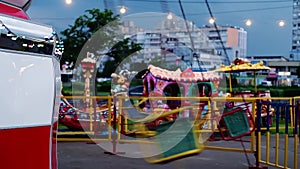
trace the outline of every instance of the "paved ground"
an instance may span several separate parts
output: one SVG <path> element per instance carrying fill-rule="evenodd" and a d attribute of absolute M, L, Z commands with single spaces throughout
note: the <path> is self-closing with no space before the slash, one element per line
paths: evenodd
<path fill-rule="evenodd" d="M 244 169 L 248 168 L 248 163 L 244 153 L 230 152 L 219 151 L 213 150 L 205 150 L 199 154 L 183 158 L 177 160 L 162 164 L 151 164 L 140 158 L 131 158 L 123 157 L 116 155 L 110 155 L 103 153 L 105 152 L 101 147 L 96 144 L 88 144 L 84 142 L 59 142 L 58 147 L 59 169 L 116 169 L 120 168 L 125 169 L 194 169 L 209 169 L 213 168 L 232 169 Z M 241 142 L 231 141 L 217 141 L 210 143 L 210 145 L 228 147 L 242 148 Z M 292 140 L 291 138 L 289 153 L 289 163 L 292 169 L 293 157 L 292 153 L 293 149 L 292 145 Z M 252 165 L 256 162 L 253 154 L 248 154 L 250 161 Z M 271 158 L 274 157 L 274 153 L 273 142 L 271 142 Z M 134 145 L 127 143 L 122 145 L 122 147 L 129 147 Z M 264 154 L 265 150 L 264 146 L 262 146 L 262 153 Z M 280 148 L 280 153 L 284 152 L 282 146 Z M 249 147 L 249 143 L 245 143 L 246 147 Z M 126 151 L 124 151 L 126 154 L 127 149 L 122 149 Z M 262 145 L 265 145 L 263 140 Z M 298 151 L 299 156 L 300 156 L 300 151 Z M 298 156 L 298 162 L 300 160 Z M 283 145 L 281 142 L 280 145 Z"/>

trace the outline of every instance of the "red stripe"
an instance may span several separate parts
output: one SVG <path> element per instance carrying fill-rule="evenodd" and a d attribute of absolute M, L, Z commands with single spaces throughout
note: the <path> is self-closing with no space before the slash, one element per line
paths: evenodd
<path fill-rule="evenodd" d="M 27 20 L 29 20 L 29 18 L 27 14 L 21 9 L 14 7 L 4 4 L 0 3 L 0 13 L 16 17 L 21 18 Z"/>
<path fill-rule="evenodd" d="M 50 134 L 51 126 L 45 126 L 41 127 L 37 127 L 14 129 L 0 130 L 0 141 L 1 159 L 0 168 L 11 169 L 48 169 L 50 165 L 50 144 L 51 138 Z M 55 148 L 54 152 L 56 156 Z"/>

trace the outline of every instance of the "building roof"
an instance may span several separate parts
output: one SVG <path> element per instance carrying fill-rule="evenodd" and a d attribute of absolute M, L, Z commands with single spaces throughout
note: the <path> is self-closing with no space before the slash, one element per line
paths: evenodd
<path fill-rule="evenodd" d="M 289 61 L 283 62 L 273 61 L 269 61 L 267 62 L 268 66 L 273 67 L 298 67 L 300 66 L 300 62 L 298 61 Z"/>
<path fill-rule="evenodd" d="M 255 60 L 267 60 L 271 61 L 270 60 L 278 61 L 279 60 L 284 61 L 288 61 L 290 60 L 283 56 L 273 56 L 269 55 L 271 56 L 265 55 L 266 56 L 258 55 L 256 56 L 249 56 L 245 57 L 248 59 Z"/>

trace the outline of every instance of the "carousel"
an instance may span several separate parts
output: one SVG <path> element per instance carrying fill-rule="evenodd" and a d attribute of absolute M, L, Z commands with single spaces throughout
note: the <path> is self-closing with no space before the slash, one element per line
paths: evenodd
<path fill-rule="evenodd" d="M 245 95 L 245 91 L 240 92 L 236 93 L 233 92 L 232 83 L 232 75 L 233 73 L 248 72 L 252 72 L 252 73 L 254 76 L 254 82 L 253 80 L 254 86 L 254 91 L 253 96 L 257 96 L 258 93 L 257 88 L 257 72 L 260 71 L 267 71 L 271 69 L 271 68 L 264 65 L 262 61 L 259 62 L 255 64 L 251 64 L 249 60 L 240 58 L 236 58 L 231 64 L 231 65 L 226 66 L 224 65 L 220 65 L 220 68 L 213 71 L 223 73 L 228 73 L 229 77 L 229 90 L 231 95 L 236 96 L 243 96 L 243 92 Z"/>

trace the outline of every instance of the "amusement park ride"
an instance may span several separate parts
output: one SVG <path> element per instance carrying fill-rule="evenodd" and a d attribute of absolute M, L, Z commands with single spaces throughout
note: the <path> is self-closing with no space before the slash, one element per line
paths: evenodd
<path fill-rule="evenodd" d="M 221 68 L 213 71 L 201 72 L 193 72 L 190 67 L 183 71 L 179 69 L 175 71 L 171 71 L 150 65 L 142 77 L 143 85 L 139 99 L 128 99 L 123 101 L 122 106 L 117 105 L 117 109 L 121 109 L 125 113 L 127 118 L 137 122 L 147 121 L 146 126 L 150 129 L 155 129 L 159 124 L 163 122 L 177 119 L 178 116 L 183 117 L 187 117 L 196 116 L 197 113 L 206 114 L 209 106 L 207 101 L 192 101 L 182 98 L 197 97 L 219 97 L 218 86 L 221 79 L 217 72 L 229 73 L 229 92 L 226 96 L 237 97 L 250 97 L 261 96 L 270 97 L 269 93 L 265 91 L 257 91 L 257 88 L 255 84 L 255 91 L 250 93 L 241 91 L 237 92 L 232 91 L 231 77 L 230 74 L 235 72 L 248 71 L 268 70 L 269 68 L 263 65 L 261 62 L 253 65 L 245 60 L 237 58 L 231 65 L 227 66 L 221 65 Z M 88 130 L 89 126 L 90 126 L 88 110 L 76 110 L 66 103 L 62 102 L 60 112 L 60 123 L 74 130 Z M 117 74 L 112 74 L 112 96 L 131 97 L 128 82 L 132 80 L 128 77 L 129 71 L 124 70 Z M 93 115 L 93 120 L 100 122 L 108 122 L 108 105 L 104 104 L 97 108 L 97 116 Z M 181 114 L 172 113 L 198 104 L 198 109 L 193 111 L 185 111 L 185 113 Z M 158 114 L 170 111 L 171 116 L 164 118 L 159 118 Z M 168 98 L 163 100 L 155 99 L 150 99 L 155 97 Z M 86 101 L 84 107 L 89 107 Z M 89 89 L 89 85 L 86 85 L 85 89 Z M 230 103 L 224 103 L 224 105 L 230 105 Z M 90 66 L 96 63 L 89 63 Z M 251 107 L 248 107 L 250 113 Z M 87 74 L 90 70 L 86 70 Z M 85 91 L 85 93 L 89 93 L 89 91 Z M 84 98 L 88 97 L 86 94 Z M 86 65 L 86 63 L 81 64 Z"/>
<path fill-rule="evenodd" d="M 0 86 L 3 91 L 1 106 L 4 113 L 0 114 L 0 138 L 1 160 L 1 168 L 42 168 L 57 169 L 56 138 L 57 123 L 63 124 L 72 129 L 81 130 L 87 130 L 90 126 L 90 114 L 88 108 L 91 104 L 90 95 L 90 84 L 91 74 L 95 67 L 95 62 L 89 58 L 89 54 L 81 63 L 86 81 L 84 107 L 79 111 L 61 99 L 61 91 L 60 68 L 59 60 L 62 49 L 56 47 L 59 38 L 52 27 L 47 26 L 32 22 L 26 14 L 26 9 L 30 6 L 31 0 L 6 0 L 0 2 L 0 22 L 1 26 L 0 49 L 2 68 L 0 75 L 3 80 Z M 143 76 L 143 97 L 136 99 L 128 99 L 128 90 L 129 86 L 127 82 L 131 80 L 127 71 L 123 70 L 118 74 L 112 74 L 113 81 L 111 94 L 113 98 L 124 97 L 122 101 L 114 101 L 112 105 L 107 104 L 98 106 L 92 119 L 96 124 L 105 123 L 115 123 L 122 118 L 126 118 L 136 123 L 143 123 L 150 130 L 156 130 L 162 124 L 184 118 L 189 118 L 195 120 L 200 120 L 207 115 L 207 107 L 210 106 L 207 100 L 188 100 L 189 97 L 202 97 L 206 98 L 217 97 L 219 94 L 217 90 L 220 79 L 218 72 L 228 73 L 242 71 L 257 71 L 270 69 L 260 63 L 253 65 L 238 58 L 231 66 L 221 66 L 219 70 L 204 72 L 194 72 L 189 68 L 183 71 L 179 70 L 173 71 L 150 65 Z M 221 129 L 231 119 L 227 118 L 242 109 L 243 114 L 237 118 L 243 118 L 249 124 L 246 130 L 226 133 L 233 138 L 239 137 L 254 131 L 254 121 L 247 106 L 242 106 L 234 111 L 223 113 L 224 125 L 217 125 Z M 130 134 L 137 129 L 128 132 L 120 131 L 124 134 Z M 120 111 L 124 112 L 121 118 L 117 117 Z M 230 91 L 233 97 L 232 87 L 230 82 Z M 253 96 L 257 94 L 256 86 Z M 161 114 L 168 114 L 162 118 Z M 115 121 L 108 122 L 111 118 Z M 233 107 L 227 105 L 229 109 Z M 108 111 L 113 113 L 108 115 Z M 181 98 L 180 100 L 174 98 Z"/>
<path fill-rule="evenodd" d="M 227 96 L 238 98 L 261 97 L 268 97 L 267 101 L 269 101 L 270 93 L 263 91 L 257 91 L 256 86 L 254 92 L 250 93 L 241 91 L 237 92 L 232 91 L 231 79 L 229 81 L 230 90 L 226 97 L 220 96 L 218 92 L 218 86 L 221 79 L 218 72 L 230 73 L 244 71 L 257 71 L 270 69 L 260 62 L 256 64 L 252 64 L 245 60 L 237 58 L 230 66 L 221 65 L 220 68 L 213 71 L 201 72 L 193 72 L 190 67 L 183 71 L 179 69 L 172 71 L 151 65 L 146 70 L 142 77 L 142 82 L 143 90 L 140 97 L 135 98 L 130 96 L 129 85 L 132 76 L 127 76 L 131 73 L 127 70 L 123 70 L 118 74 L 112 74 L 112 84 L 111 97 L 114 101 L 110 107 L 108 103 L 100 106 L 93 106 L 94 113 L 89 113 L 88 109 L 76 110 L 64 103 L 61 104 L 59 123 L 64 125 L 76 131 L 81 130 L 90 131 L 91 121 L 94 125 L 94 131 L 101 132 L 100 126 L 111 125 L 122 134 L 130 136 L 139 134 L 145 132 L 147 135 L 139 135 L 139 137 L 150 137 L 161 132 L 161 128 L 176 121 L 181 121 L 186 118 L 195 124 L 195 130 L 211 131 L 218 130 L 223 140 L 234 140 L 250 134 L 255 130 L 255 116 L 253 113 L 252 103 L 244 101 L 238 102 L 232 102 L 226 101 Z M 191 147 L 170 157 L 149 160 L 149 162 L 160 162 L 171 159 L 175 157 L 199 153 L 202 149 L 197 147 Z M 262 112 L 261 117 L 270 116 L 275 112 L 271 107 L 262 106 L 258 112 Z M 216 98 L 224 98 L 216 102 L 212 103 L 211 99 Z M 140 128 L 133 125 L 136 124 L 141 124 L 145 127 Z M 263 126 L 270 125 L 272 122 L 264 122 Z M 198 137 L 196 133 L 188 135 L 191 137 Z M 128 126 L 130 121 L 133 126 L 130 130 Z M 215 129 L 211 128 L 211 124 L 216 125 Z M 123 129 L 127 124 L 127 130 Z M 90 104 L 83 104 L 88 106 Z"/>
<path fill-rule="evenodd" d="M 0 85 L 1 89 L 1 101 L 2 113 L 0 113 L 0 130 L 1 168 L 14 169 L 18 168 L 43 169 L 57 169 L 56 146 L 56 133 L 58 116 L 59 102 L 61 94 L 61 90 L 59 55 L 62 51 L 55 47 L 58 39 L 56 34 L 52 27 L 32 22 L 26 12 L 27 8 L 30 6 L 31 0 L 2 0 L 0 3 L 0 56 L 1 69 L 0 74 L 2 81 Z"/>

